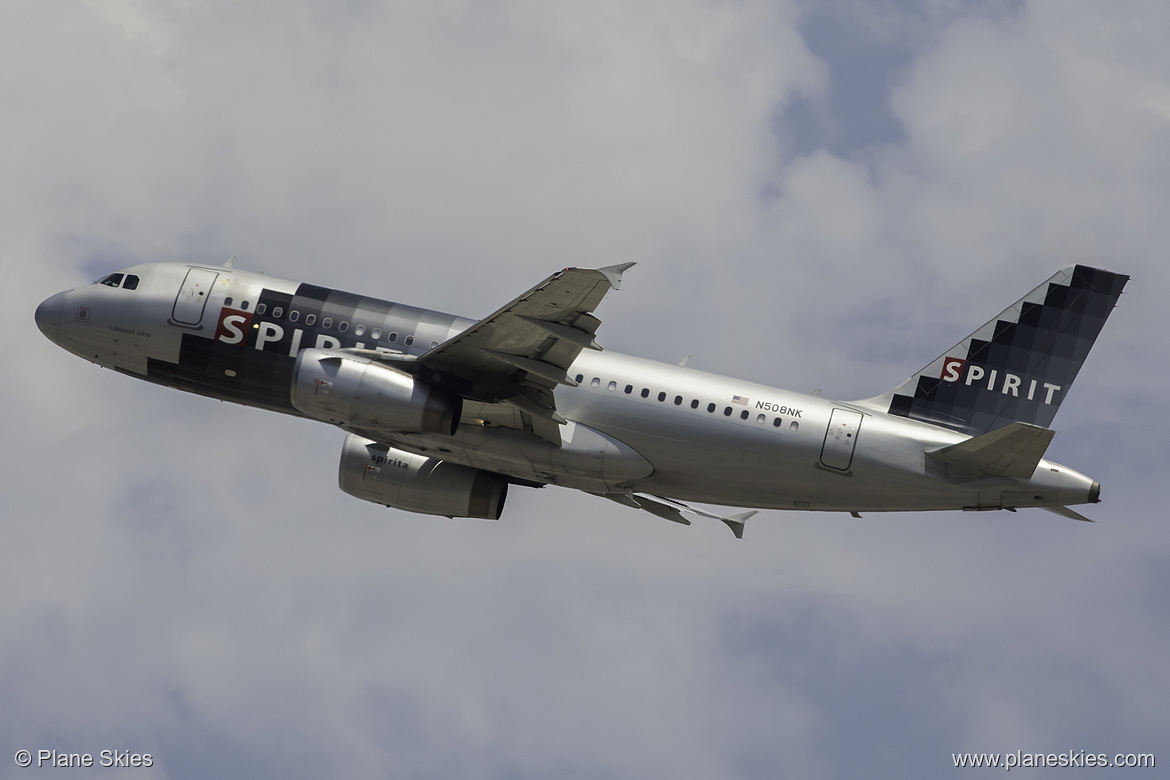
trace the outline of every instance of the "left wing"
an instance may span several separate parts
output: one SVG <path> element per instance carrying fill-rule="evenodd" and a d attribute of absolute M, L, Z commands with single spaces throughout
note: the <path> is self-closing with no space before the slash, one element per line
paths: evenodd
<path fill-rule="evenodd" d="M 508 404 L 520 413 L 520 419 L 538 435 L 559 446 L 561 441 L 559 426 L 566 421 L 557 411 L 553 391 L 558 384 L 577 386 L 566 372 L 584 348 L 600 349 L 593 338 L 601 322 L 591 314 L 609 290 L 619 288 L 622 273 L 635 263 L 628 263 L 597 269 L 570 268 L 556 273 L 477 324 L 418 357 L 416 373 L 423 377 L 439 377 L 435 381 L 472 401 Z"/>
<path fill-rule="evenodd" d="M 742 539 L 746 520 L 757 514 L 758 509 L 728 516 L 711 513 L 676 500 L 644 493 L 624 492 L 595 492 L 594 494 L 635 509 L 640 509 L 665 519 L 684 525 L 691 525 L 691 522 L 681 513 L 685 512 L 704 517 L 719 520 L 729 527 L 737 539 Z"/>

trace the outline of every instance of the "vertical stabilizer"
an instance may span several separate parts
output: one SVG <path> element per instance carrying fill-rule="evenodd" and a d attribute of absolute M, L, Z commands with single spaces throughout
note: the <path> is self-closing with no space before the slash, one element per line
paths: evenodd
<path fill-rule="evenodd" d="M 1077 264 L 1063 269 L 895 389 L 882 395 L 859 403 L 881 411 L 975 435 L 982 434 L 1018 421 L 1047 429 L 1130 277 Z"/>

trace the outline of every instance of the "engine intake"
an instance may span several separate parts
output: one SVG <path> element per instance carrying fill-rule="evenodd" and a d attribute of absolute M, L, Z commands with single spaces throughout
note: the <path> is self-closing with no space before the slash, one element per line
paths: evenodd
<path fill-rule="evenodd" d="M 498 474 L 403 451 L 350 433 L 344 444 L 339 470 L 339 485 L 343 491 L 360 499 L 416 513 L 498 520 L 504 506 L 508 482 Z"/>
<path fill-rule="evenodd" d="M 296 409 L 313 418 L 335 424 L 408 433 L 434 433 L 453 435 L 458 425 L 462 409 L 462 399 L 437 389 L 400 370 L 366 359 L 327 349 L 304 349 L 299 355 L 294 368 L 290 402 Z"/>

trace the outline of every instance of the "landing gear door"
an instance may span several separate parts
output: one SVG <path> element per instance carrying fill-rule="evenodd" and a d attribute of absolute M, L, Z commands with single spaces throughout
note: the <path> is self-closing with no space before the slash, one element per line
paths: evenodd
<path fill-rule="evenodd" d="M 190 268 L 177 296 L 172 313 L 172 323 L 190 327 L 199 325 L 203 315 L 206 304 L 218 276 L 218 272 L 197 268 Z"/>
<path fill-rule="evenodd" d="M 820 459 L 822 464 L 829 468 L 842 471 L 848 470 L 851 464 L 863 414 L 849 410 L 837 408 L 833 410 L 826 433 Z"/>

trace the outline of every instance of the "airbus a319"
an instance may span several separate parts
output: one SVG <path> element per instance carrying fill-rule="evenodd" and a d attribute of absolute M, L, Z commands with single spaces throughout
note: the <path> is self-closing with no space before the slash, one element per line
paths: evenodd
<path fill-rule="evenodd" d="M 1130 277 L 1082 265 L 1065 267 L 897 387 L 870 399 L 837 401 L 603 350 L 597 341 L 596 307 L 631 265 L 561 270 L 480 321 L 234 268 L 229 264 L 149 263 L 126 268 L 86 286 L 55 294 L 36 307 L 35 320 L 43 335 L 73 354 L 133 377 L 210 397 L 318 420 L 346 430 L 339 470 L 340 488 L 358 498 L 413 512 L 451 517 L 500 518 L 510 485 L 578 489 L 686 525 L 690 515 L 722 520 L 739 537 L 756 509 L 850 512 L 1042 508 L 1083 521 L 1070 506 L 1099 502 L 1099 483 L 1044 456 L 1053 435 L 1050 424 Z M 692 506 L 691 502 L 751 509 L 727 515 Z"/>

